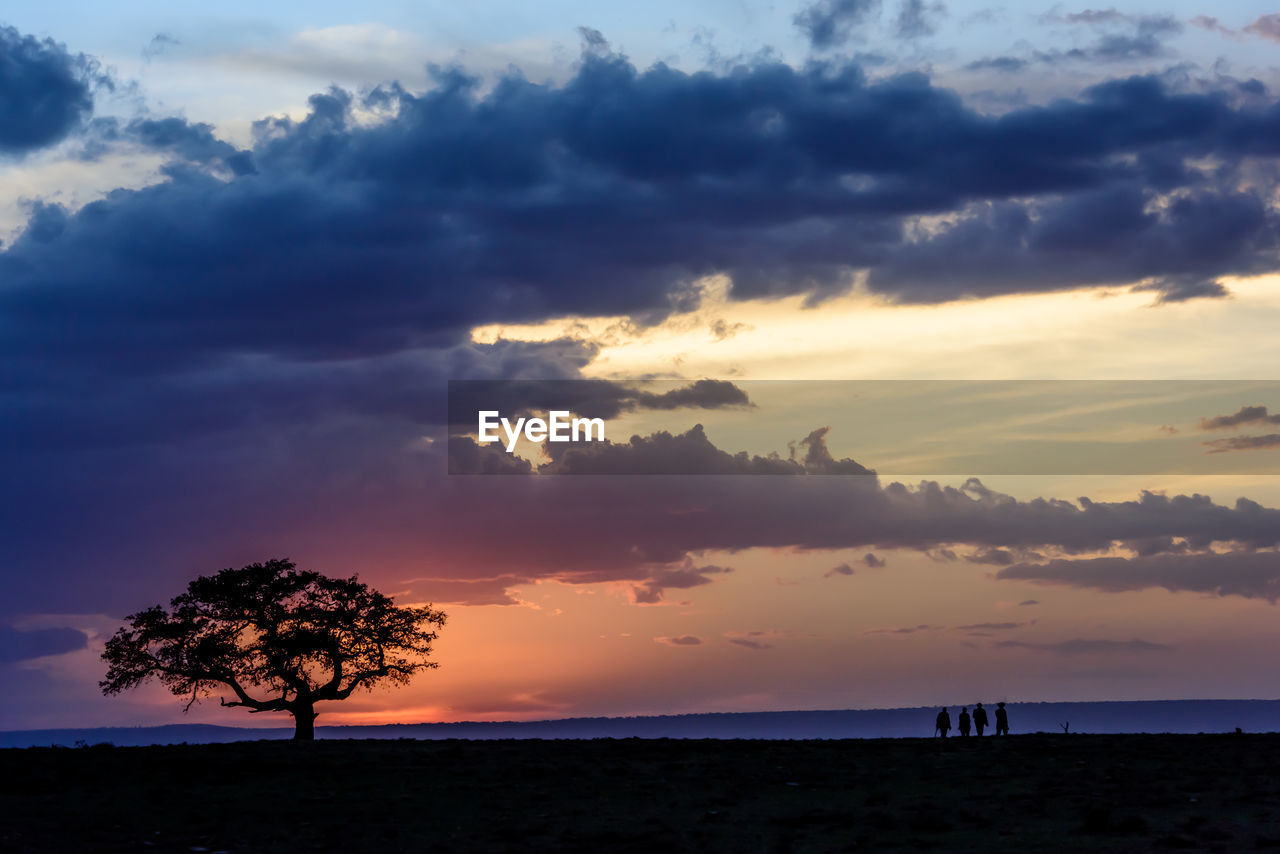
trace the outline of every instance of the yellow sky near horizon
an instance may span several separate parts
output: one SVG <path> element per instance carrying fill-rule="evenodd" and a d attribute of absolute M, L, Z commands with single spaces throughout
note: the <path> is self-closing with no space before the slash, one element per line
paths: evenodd
<path fill-rule="evenodd" d="M 806 308 L 803 297 L 739 302 L 727 299 L 723 280 L 704 281 L 702 305 L 694 312 L 674 315 L 653 327 L 637 328 L 619 318 L 562 319 L 534 325 L 490 325 L 473 329 L 474 341 L 580 338 L 600 345 L 599 356 L 583 371 L 587 376 L 622 379 L 652 376 L 733 379 L 1275 379 L 1274 365 L 1280 364 L 1280 343 L 1272 333 L 1280 322 L 1280 275 L 1223 280 L 1233 294 L 1225 299 L 1155 305 L 1153 293 L 1111 288 L 1010 296 L 928 305 L 898 305 L 858 291 Z"/>

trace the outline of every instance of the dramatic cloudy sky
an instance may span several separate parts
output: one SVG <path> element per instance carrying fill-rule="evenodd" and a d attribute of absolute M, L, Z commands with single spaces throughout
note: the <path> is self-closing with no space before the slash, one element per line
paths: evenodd
<path fill-rule="evenodd" d="M 174 722 L 183 714 L 158 688 L 108 700 L 97 696 L 101 643 L 126 614 L 176 595 L 194 575 L 280 555 L 329 574 L 354 572 L 405 602 L 432 602 L 450 612 L 436 670 L 409 687 L 321 709 L 329 723 L 1074 699 L 1278 696 L 1276 604 L 1280 591 L 1280 429 L 1280 210 L 1280 16 L 1256 3 L 1025 6 L 943 0 L 602 4 L 289 4 L 57 3 L 7 2 L 0 47 L 0 728 Z M 613 421 L 610 446 L 512 457 L 449 434 L 448 380 L 593 380 L 522 385 L 522 407 L 575 406 Z M 1077 384 L 967 387 L 951 381 L 832 401 L 836 385 L 760 380 L 1131 381 L 1132 391 Z M 247 723 L 213 703 L 194 708 L 186 719 Z M 1083 446 L 1111 449 L 1088 465 L 1063 464 Z M 451 460 L 512 476 L 447 475 Z M 1021 449 L 1014 466 L 995 465 L 989 447 Z M 644 377 L 670 381 L 658 391 L 625 384 Z"/>

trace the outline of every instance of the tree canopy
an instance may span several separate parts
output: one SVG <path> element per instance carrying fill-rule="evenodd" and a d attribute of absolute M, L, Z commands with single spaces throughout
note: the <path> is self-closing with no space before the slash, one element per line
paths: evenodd
<path fill-rule="evenodd" d="M 247 708 L 251 712 L 288 712 L 295 718 L 295 739 L 313 739 L 317 702 L 342 700 L 382 682 L 405 684 L 419 671 L 439 666 L 427 656 L 447 615 L 429 607 L 402 607 L 354 577 L 340 579 L 298 569 L 289 560 L 271 560 L 194 579 L 185 593 L 171 600 L 169 611 L 157 605 L 132 615 L 107 643 L 102 657 L 110 667 L 99 688 L 110 696 L 156 678 L 175 695 L 188 698 L 186 709 L 203 697 L 220 693 L 222 705 Z"/>

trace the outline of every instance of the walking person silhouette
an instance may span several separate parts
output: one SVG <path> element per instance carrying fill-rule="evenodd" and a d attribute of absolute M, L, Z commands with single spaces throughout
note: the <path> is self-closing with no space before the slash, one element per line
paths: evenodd
<path fill-rule="evenodd" d="M 981 737 L 985 728 L 988 724 L 988 717 L 986 711 L 983 707 L 982 703 L 978 702 L 972 715 L 972 719 L 977 736 Z"/>
<path fill-rule="evenodd" d="M 962 737 L 970 735 L 970 730 L 971 718 L 966 708 L 963 708 L 958 717 L 958 728 L 959 732 Z"/>
<path fill-rule="evenodd" d="M 1004 702 L 998 702 L 995 714 L 996 722 L 996 735 L 1009 735 L 1009 727 L 1007 714 Z"/>
<path fill-rule="evenodd" d="M 941 737 L 946 739 L 948 731 L 951 729 L 951 724 L 950 717 L 946 708 L 943 708 L 936 717 L 935 726 L 935 733 Z"/>

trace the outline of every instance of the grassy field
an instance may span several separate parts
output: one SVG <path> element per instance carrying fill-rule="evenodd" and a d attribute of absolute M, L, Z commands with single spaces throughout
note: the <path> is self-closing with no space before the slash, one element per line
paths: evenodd
<path fill-rule="evenodd" d="M 999 740 L 695 741 L 663 740 L 534 741 L 396 741 L 258 742 L 199 746 L 0 750 L 0 851 L 338 851 L 827 852 L 879 850 L 1000 851 L 1133 851 L 1174 849 L 1230 852 L 1280 847 L 1280 735 L 1022 735 Z"/>

